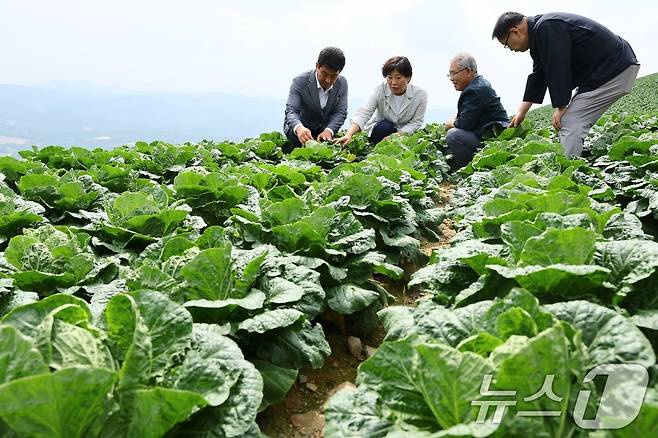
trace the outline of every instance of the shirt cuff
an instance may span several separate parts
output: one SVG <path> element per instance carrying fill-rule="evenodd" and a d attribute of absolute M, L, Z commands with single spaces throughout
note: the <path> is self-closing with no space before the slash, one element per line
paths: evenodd
<path fill-rule="evenodd" d="M 324 128 L 329 131 L 330 131 L 330 132 L 333 138 L 334 134 L 335 135 L 334 131 L 330 128 L 326 127 L 328 128 Z"/>
<path fill-rule="evenodd" d="M 293 132 L 296 136 L 297 134 L 297 130 L 300 126 L 304 126 L 303 125 L 302 123 L 299 123 L 295 125 L 293 129 Z"/>

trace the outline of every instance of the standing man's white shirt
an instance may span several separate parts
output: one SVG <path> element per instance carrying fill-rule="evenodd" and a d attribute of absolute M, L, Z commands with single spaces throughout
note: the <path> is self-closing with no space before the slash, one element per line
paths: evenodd
<path fill-rule="evenodd" d="M 321 109 L 324 110 L 327 104 L 329 96 L 329 92 L 333 89 L 333 84 L 325 90 L 322 87 L 320 83 L 317 74 L 316 70 L 315 75 L 318 90 Z M 296 135 L 298 127 L 303 124 L 299 123 L 293 129 L 293 131 Z M 331 132 L 332 136 L 336 134 L 329 128 L 325 128 Z"/>

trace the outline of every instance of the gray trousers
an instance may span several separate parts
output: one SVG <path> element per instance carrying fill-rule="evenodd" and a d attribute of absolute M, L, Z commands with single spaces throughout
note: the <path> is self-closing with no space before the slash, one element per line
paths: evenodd
<path fill-rule="evenodd" d="M 582 152 L 584 139 L 591 128 L 607 109 L 611 107 L 617 100 L 630 92 L 639 71 L 640 65 L 632 65 L 615 77 L 595 90 L 578 94 L 572 99 L 561 121 L 561 128 L 559 132 L 560 143 L 565 147 L 567 156 L 575 155 L 580 156 Z"/>

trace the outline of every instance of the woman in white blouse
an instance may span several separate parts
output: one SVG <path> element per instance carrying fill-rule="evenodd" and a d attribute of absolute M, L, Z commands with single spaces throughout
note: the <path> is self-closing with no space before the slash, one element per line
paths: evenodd
<path fill-rule="evenodd" d="M 382 74 L 387 81 L 376 87 L 367 104 L 356 112 L 351 122 L 351 126 L 343 137 L 338 138 L 334 142 L 344 145 L 349 143 L 353 135 L 360 130 L 367 132 L 373 144 L 377 144 L 386 137 L 395 133 L 412 134 L 422 126 L 427 106 L 427 94 L 425 90 L 409 83 L 412 75 L 412 66 L 406 57 L 398 56 L 389 59 L 382 67 Z"/>

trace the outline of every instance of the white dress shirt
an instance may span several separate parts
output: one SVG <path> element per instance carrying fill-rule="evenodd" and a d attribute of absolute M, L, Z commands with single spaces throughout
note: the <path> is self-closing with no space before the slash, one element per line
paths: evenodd
<path fill-rule="evenodd" d="M 333 88 L 333 83 L 328 89 L 324 90 L 322 87 L 317 76 L 317 72 L 316 70 L 315 75 L 316 81 L 319 94 L 320 104 L 322 110 L 324 110 L 326 106 L 328 99 L 330 90 L 334 89 Z"/>

